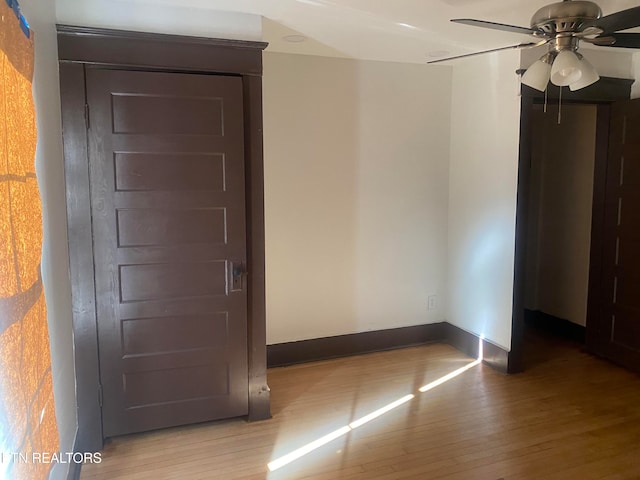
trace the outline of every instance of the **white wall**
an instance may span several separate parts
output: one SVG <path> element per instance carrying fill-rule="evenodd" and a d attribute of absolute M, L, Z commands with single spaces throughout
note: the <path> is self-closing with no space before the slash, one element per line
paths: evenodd
<path fill-rule="evenodd" d="M 22 10 L 35 34 L 35 54 L 34 95 L 36 110 L 38 135 L 36 158 L 36 169 L 43 206 L 44 240 L 42 266 L 44 288 L 47 305 L 52 362 L 52 369 L 56 414 L 60 438 L 60 452 L 72 452 L 77 427 L 72 329 L 71 295 L 69 275 L 69 262 L 66 231 L 66 218 L 60 108 L 54 2 L 39 0 L 20 0 Z M 51 479 L 66 479 L 68 465 L 58 464 L 52 470 Z"/>
<path fill-rule="evenodd" d="M 171 34 L 234 39 L 261 40 L 262 34 L 262 21 L 259 15 L 215 11 L 211 9 L 153 4 L 147 3 L 133 3 L 122 0 L 56 0 L 57 23 L 64 24 Z"/>
<path fill-rule="evenodd" d="M 451 150 L 449 192 L 449 250 L 448 254 L 449 296 L 447 321 L 475 334 L 484 334 L 487 339 L 510 351 L 511 342 L 512 302 L 513 290 L 516 198 L 520 111 L 519 82 L 515 72 L 520 66 L 520 54 L 509 51 L 467 59 L 454 65 L 451 113 Z"/>
<path fill-rule="evenodd" d="M 444 317 L 448 183 L 450 86 L 451 76 L 449 68 L 270 53 L 264 55 L 265 200 L 267 275 L 267 343 L 272 344 L 290 341 L 442 321 Z M 440 309 L 427 311 L 427 298 L 431 293 L 440 296 Z"/>
<path fill-rule="evenodd" d="M 582 325 L 586 324 L 594 169 L 597 107 L 593 105 L 562 105 L 562 123 L 557 123 L 558 107 L 552 103 L 544 113 L 541 105 L 534 106 L 532 127 L 534 142 L 532 147 L 531 178 L 531 194 L 527 249 L 527 282 L 525 307 Z"/>

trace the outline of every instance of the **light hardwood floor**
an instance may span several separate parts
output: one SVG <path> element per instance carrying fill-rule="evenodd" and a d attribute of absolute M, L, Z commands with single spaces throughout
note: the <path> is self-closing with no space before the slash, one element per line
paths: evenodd
<path fill-rule="evenodd" d="M 485 366 L 476 366 L 457 377 L 425 393 L 418 392 L 419 387 L 473 361 L 449 346 L 437 344 L 269 370 L 269 381 L 272 391 L 272 420 L 255 423 L 233 420 L 166 430 L 113 439 L 104 447 L 102 464 L 84 465 L 81 479 L 137 480 L 164 479 L 327 479 L 444 479 L 448 480 L 585 479 L 640 479 L 640 377 L 584 353 L 576 346 L 537 338 L 527 372 L 507 377 Z M 416 398 L 272 473 L 267 471 L 267 463 L 411 392 Z"/>

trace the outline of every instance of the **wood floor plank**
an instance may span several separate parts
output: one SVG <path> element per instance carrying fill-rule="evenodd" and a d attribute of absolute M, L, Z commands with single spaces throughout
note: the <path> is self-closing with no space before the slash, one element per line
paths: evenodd
<path fill-rule="evenodd" d="M 424 394 L 418 388 L 472 361 L 451 347 L 437 344 L 273 369 L 269 373 L 274 419 L 253 424 L 237 419 L 114 438 L 105 446 L 102 463 L 82 466 L 81 480 L 243 479 L 296 480 L 387 480 L 398 479 L 491 480 L 587 479 L 612 480 L 640 478 L 640 377 L 587 354 L 576 345 L 533 336 L 533 344 L 540 348 L 526 372 L 508 377 L 485 366 L 477 366 Z M 266 463 L 349 423 L 409 393 L 416 398 L 272 473 Z"/>

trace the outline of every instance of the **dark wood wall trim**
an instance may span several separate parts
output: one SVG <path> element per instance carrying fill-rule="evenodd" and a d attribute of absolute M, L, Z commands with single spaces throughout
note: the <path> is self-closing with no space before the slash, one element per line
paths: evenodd
<path fill-rule="evenodd" d="M 611 105 L 600 105 L 597 112 L 596 143 L 596 152 L 594 172 L 594 178 L 591 239 L 587 309 L 586 347 L 590 352 L 602 351 L 601 345 L 604 341 L 601 323 L 603 288 L 603 254 L 605 215 L 606 176 L 609 145 L 609 133 L 611 114 Z"/>
<path fill-rule="evenodd" d="M 445 341 L 445 322 L 398 328 L 319 338 L 269 345 L 267 347 L 267 362 L 269 367 L 275 367 L 347 356 L 401 348 L 430 343 L 441 342 Z"/>
<path fill-rule="evenodd" d="M 262 51 L 268 44 L 261 42 L 217 39 L 149 33 L 58 25 L 58 53 L 60 62 L 75 62 L 123 67 L 144 67 L 149 69 L 156 68 L 183 71 L 193 71 L 223 73 L 258 76 L 262 76 Z"/>
<path fill-rule="evenodd" d="M 522 352 L 524 333 L 524 308 L 527 248 L 527 233 L 530 187 L 530 177 L 532 138 L 532 122 L 534 98 L 523 95 L 521 99 L 520 137 L 519 150 L 516 211 L 514 269 L 512 328 L 511 349 L 509 353 L 508 373 L 517 373 L 523 370 L 523 356 Z"/>
<path fill-rule="evenodd" d="M 262 96 L 262 77 L 246 76 L 243 79 L 243 92 L 245 104 L 244 117 L 245 121 L 245 151 L 248 156 L 246 167 L 247 217 L 252 220 L 247 226 L 247 257 L 249 266 L 248 287 L 249 304 L 248 308 L 249 352 L 249 420 L 260 420 L 270 418 L 270 397 L 266 373 L 266 353 L 265 258 L 264 190 Z"/>
<path fill-rule="evenodd" d="M 60 64 L 60 72 L 64 157 L 66 183 L 67 221 L 72 292 L 74 347 L 78 425 L 76 445 L 84 452 L 101 450 L 103 443 L 101 421 L 101 410 L 99 404 L 99 375 L 93 255 L 93 236 L 91 218 L 89 180 L 89 166 L 87 158 L 87 135 L 84 114 L 85 102 L 85 73 L 83 64 Z"/>
<path fill-rule="evenodd" d="M 269 367 L 275 367 L 381 351 L 389 350 L 432 343 L 447 343 L 473 358 L 477 358 L 479 349 L 479 337 L 447 322 L 373 331 L 275 344 L 267 346 L 267 362 Z M 506 373 L 508 369 L 508 352 L 501 348 L 483 339 L 483 355 L 484 363 L 501 372 Z"/>
<path fill-rule="evenodd" d="M 262 68 L 262 51 L 266 43 L 186 37 L 78 27 L 58 26 L 58 38 L 65 169 L 68 233 L 69 240 L 78 418 L 78 432 L 75 445 L 78 452 L 99 451 L 103 445 L 101 414 L 99 402 L 99 373 L 92 235 L 85 113 L 85 70 L 91 66 L 143 70 L 236 75 L 242 77 L 245 120 L 245 168 L 247 185 L 248 285 L 249 420 L 270 419 L 269 392 L 266 381 L 266 354 L 263 177 L 261 72 Z"/>
<path fill-rule="evenodd" d="M 479 354 L 480 336 L 476 335 L 449 323 L 445 323 L 445 342 L 473 358 L 478 358 Z M 483 352 L 483 363 L 502 373 L 510 373 L 508 365 L 509 357 L 509 352 L 485 339 L 482 340 Z"/>

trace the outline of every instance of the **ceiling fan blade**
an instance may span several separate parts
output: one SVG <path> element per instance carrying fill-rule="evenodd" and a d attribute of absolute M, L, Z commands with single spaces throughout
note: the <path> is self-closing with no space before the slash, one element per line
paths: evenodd
<path fill-rule="evenodd" d="M 504 31 L 508 31 L 513 33 L 528 34 L 532 35 L 535 34 L 539 34 L 544 33 L 540 30 L 537 30 L 530 28 L 498 23 L 480 20 L 472 19 L 452 19 L 451 22 L 480 27 Z"/>
<path fill-rule="evenodd" d="M 608 35 L 606 36 L 601 36 L 593 38 L 581 38 L 581 41 L 587 42 L 598 46 L 611 46 L 615 43 L 615 39 L 612 35 Z"/>
<path fill-rule="evenodd" d="M 500 51 L 512 49 L 518 49 L 531 48 L 543 45 L 549 41 L 544 39 L 543 41 L 537 42 L 522 43 L 520 44 L 503 47 L 477 52 L 466 54 L 434 60 L 427 62 L 429 64 L 443 62 L 463 58 L 485 54 Z"/>
<path fill-rule="evenodd" d="M 640 33 L 614 33 L 606 36 L 601 36 L 587 41 L 596 45 L 601 46 L 624 48 L 631 48 L 640 49 Z"/>
<path fill-rule="evenodd" d="M 602 29 L 604 34 L 607 34 L 640 26 L 640 6 L 638 6 L 611 14 L 600 18 L 591 22 L 586 23 L 585 26 L 594 26 Z"/>

